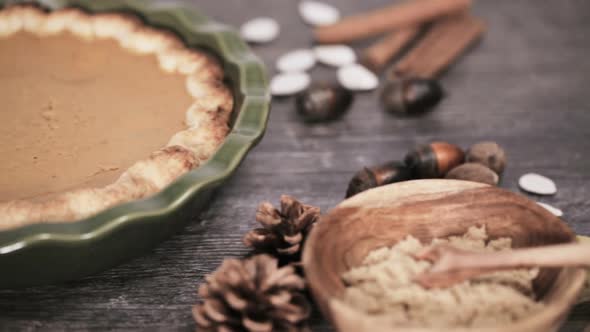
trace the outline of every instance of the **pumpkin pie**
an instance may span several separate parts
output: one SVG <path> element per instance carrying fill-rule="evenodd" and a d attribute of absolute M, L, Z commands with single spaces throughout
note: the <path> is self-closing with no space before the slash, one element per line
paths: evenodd
<path fill-rule="evenodd" d="M 157 193 L 180 176 L 202 164 L 214 153 L 229 131 L 228 124 L 234 98 L 223 81 L 223 72 L 219 63 L 205 52 L 187 47 L 175 34 L 146 25 L 136 16 L 116 13 L 89 14 L 81 10 L 70 8 L 48 12 L 32 5 L 9 6 L 0 11 L 0 153 L 0 230 L 41 222 L 69 222 L 90 216 L 117 204 L 143 198 Z"/>

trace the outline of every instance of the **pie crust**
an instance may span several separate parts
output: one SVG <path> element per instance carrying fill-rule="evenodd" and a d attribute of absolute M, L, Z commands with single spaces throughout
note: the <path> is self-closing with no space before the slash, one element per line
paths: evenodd
<path fill-rule="evenodd" d="M 187 93 L 195 100 L 186 112 L 185 121 L 186 129 L 173 135 L 164 147 L 132 165 L 113 183 L 99 188 L 85 188 L 59 193 L 44 201 L 25 199 L 0 202 L 0 230 L 36 223 L 49 222 L 70 222 L 93 215 L 105 209 L 121 203 L 144 198 L 160 191 L 180 176 L 197 167 L 211 157 L 229 132 L 228 122 L 233 108 L 233 97 L 229 89 L 223 82 L 223 71 L 219 63 L 206 53 L 186 47 L 180 39 L 170 32 L 147 26 L 135 16 L 115 13 L 90 14 L 78 9 L 68 8 L 48 13 L 33 5 L 16 5 L 0 10 L 0 40 L 22 31 L 41 36 L 53 36 L 68 32 L 79 38 L 86 40 L 113 39 L 125 50 L 138 54 L 151 54 L 157 57 L 160 69 L 165 72 L 185 75 Z"/>

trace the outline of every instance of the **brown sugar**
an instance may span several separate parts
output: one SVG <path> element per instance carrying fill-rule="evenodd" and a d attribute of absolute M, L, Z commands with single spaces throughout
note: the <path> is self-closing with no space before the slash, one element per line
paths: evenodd
<path fill-rule="evenodd" d="M 383 318 L 397 326 L 430 327 L 487 327 L 510 323 L 530 315 L 542 308 L 543 304 L 534 300 L 532 282 L 538 273 L 538 269 L 505 271 L 488 274 L 444 289 L 426 289 L 413 282 L 413 278 L 429 268 L 431 263 L 414 259 L 411 255 L 428 247 L 412 236 L 408 237 L 391 248 L 382 248 L 372 251 L 364 260 L 362 265 L 348 271 L 342 276 L 347 286 L 343 299 L 345 303 L 360 311 Z M 436 239 L 429 245 L 446 244 L 463 249 L 482 251 L 511 250 L 511 238 L 503 238 L 489 240 L 485 228 L 472 227 L 463 236 L 454 236 L 447 239 Z"/>

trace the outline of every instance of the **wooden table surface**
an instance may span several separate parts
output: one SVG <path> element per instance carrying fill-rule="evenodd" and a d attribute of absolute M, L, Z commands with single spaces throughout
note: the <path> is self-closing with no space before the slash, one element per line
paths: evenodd
<path fill-rule="evenodd" d="M 444 76 L 443 83 L 449 95 L 434 112 L 415 118 L 399 118 L 383 113 L 377 103 L 377 92 L 357 94 L 352 109 L 342 120 L 326 125 L 307 126 L 295 114 L 293 99 L 275 100 L 266 136 L 259 146 L 248 156 L 236 174 L 218 193 L 207 210 L 183 231 L 144 256 L 100 274 L 60 285 L 0 291 L 0 330 L 139 330 L 152 329 L 194 331 L 190 308 L 197 300 L 196 290 L 204 275 L 214 270 L 225 257 L 244 257 L 248 251 L 241 243 L 242 234 L 255 225 L 254 217 L 256 206 L 262 200 L 277 202 L 281 194 L 287 193 L 327 210 L 342 200 L 349 177 L 362 166 L 402 157 L 414 145 L 435 140 L 445 140 L 466 147 L 480 140 L 495 140 L 507 149 L 509 161 L 501 186 L 518 192 L 517 178 L 525 172 L 537 172 L 550 177 L 558 184 L 558 194 L 551 197 L 530 197 L 560 207 L 565 213 L 564 218 L 577 233 L 590 235 L 590 0 L 481 0 L 476 2 L 474 12 L 488 22 L 489 30 L 484 40 Z M 310 46 L 310 29 L 302 23 L 296 12 L 297 1 L 279 0 L 189 1 L 215 19 L 237 26 L 251 18 L 263 15 L 276 18 L 282 26 L 282 35 L 276 42 L 254 48 L 271 69 L 277 56 L 291 49 Z M 386 0 L 328 0 L 348 15 L 392 2 Z M 562 331 L 581 331 L 590 321 L 582 310 L 577 310 Z M 336 73 L 330 68 L 316 67 L 311 74 L 318 79 L 333 79 Z M 317 312 L 312 321 L 313 331 L 332 331 Z"/>

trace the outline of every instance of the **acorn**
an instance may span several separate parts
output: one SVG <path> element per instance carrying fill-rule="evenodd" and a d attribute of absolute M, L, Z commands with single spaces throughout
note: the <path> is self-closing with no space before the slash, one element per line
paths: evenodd
<path fill-rule="evenodd" d="M 479 163 L 486 166 L 498 174 L 502 174 L 505 168 L 506 164 L 506 155 L 504 150 L 495 142 L 488 141 L 478 143 L 470 147 L 466 155 L 466 162 L 472 162 Z"/>
<path fill-rule="evenodd" d="M 489 168 L 479 163 L 469 163 L 469 162 L 458 166 L 449 171 L 445 178 L 449 179 L 453 179 L 470 181 L 483 183 L 491 185 L 497 185 L 499 180 L 499 175 Z"/>
<path fill-rule="evenodd" d="M 355 174 L 349 183 L 346 195 L 347 198 L 369 189 L 380 186 L 392 183 L 410 180 L 414 178 L 412 172 L 403 162 L 392 161 L 381 165 L 370 167 L 366 167 Z"/>
<path fill-rule="evenodd" d="M 306 122 L 321 122 L 335 120 L 344 114 L 349 108 L 353 100 L 353 93 L 335 84 L 325 83 L 316 83 L 304 91 L 298 94 L 295 99 L 297 111 Z"/>
<path fill-rule="evenodd" d="M 438 81 L 432 79 L 412 78 L 396 78 L 391 79 L 386 82 L 381 94 L 381 102 L 386 111 L 397 114 L 417 114 L 425 112 L 431 109 L 439 103 L 444 96 L 443 90 Z"/>
<path fill-rule="evenodd" d="M 449 170 L 463 163 L 465 155 L 461 148 L 452 144 L 444 142 L 434 142 L 428 145 L 419 146 L 410 151 L 405 158 L 405 164 L 413 171 L 415 176 L 419 178 L 439 178 L 444 177 Z"/>

